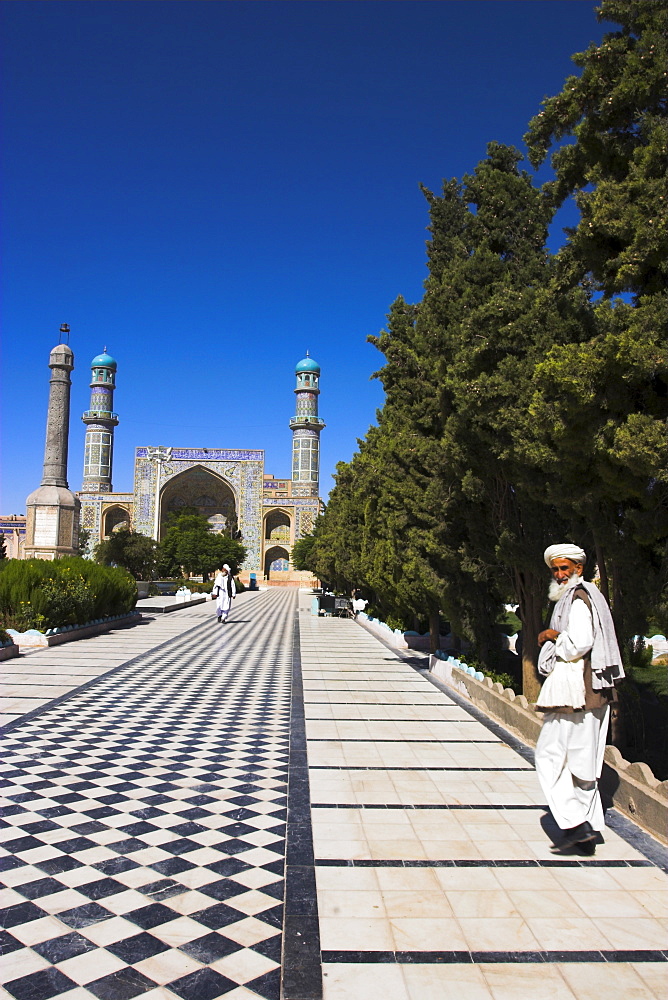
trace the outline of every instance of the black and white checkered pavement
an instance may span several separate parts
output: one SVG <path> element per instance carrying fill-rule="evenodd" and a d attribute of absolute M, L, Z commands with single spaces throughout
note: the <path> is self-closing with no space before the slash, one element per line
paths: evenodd
<path fill-rule="evenodd" d="M 1 776 L 4 796 L 0 832 L 0 864 L 5 887 L 0 894 L 4 991 L 16 1000 L 83 999 L 118 1000 L 140 996 L 150 1000 L 279 997 L 284 893 L 284 856 L 290 709 L 291 640 L 296 594 L 275 589 L 235 608 L 237 621 L 222 628 L 212 619 L 191 637 L 185 650 L 178 642 L 142 656 L 129 665 L 80 689 L 74 696 L 15 727 L 6 736 Z"/>

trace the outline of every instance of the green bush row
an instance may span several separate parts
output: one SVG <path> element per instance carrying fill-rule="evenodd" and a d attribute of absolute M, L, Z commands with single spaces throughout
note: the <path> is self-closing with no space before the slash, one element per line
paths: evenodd
<path fill-rule="evenodd" d="M 52 561 L 38 560 L 0 560 L 0 618 L 5 628 L 14 628 L 18 631 L 35 628 L 40 630 L 74 624 L 82 625 L 92 620 L 129 612 L 134 608 L 137 598 L 137 588 L 135 580 L 126 570 L 99 565 L 79 557 L 68 557 Z"/>

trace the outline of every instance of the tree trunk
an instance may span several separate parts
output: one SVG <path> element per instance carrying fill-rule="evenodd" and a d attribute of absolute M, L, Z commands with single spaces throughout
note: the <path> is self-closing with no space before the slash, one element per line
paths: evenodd
<path fill-rule="evenodd" d="M 621 701 L 611 703 L 610 722 L 607 742 L 621 749 L 625 747 L 626 743 L 625 736 L 624 714 Z"/>
<path fill-rule="evenodd" d="M 539 649 L 537 639 L 539 633 L 542 629 L 543 600 L 540 596 L 540 581 L 531 574 L 525 574 L 515 569 L 516 590 L 519 600 L 519 616 L 522 621 L 522 692 L 529 702 L 535 702 L 540 691 L 540 683 L 537 667 Z"/>
<path fill-rule="evenodd" d="M 604 595 L 608 604 L 610 603 L 609 582 L 603 550 L 596 535 L 594 535 L 596 559 L 599 572 L 601 593 Z"/>
<path fill-rule="evenodd" d="M 624 630 L 624 618 L 623 595 L 620 577 L 620 567 L 613 562 L 611 566 L 612 584 L 612 594 L 611 611 L 616 630 L 618 640 L 621 646 L 626 637 Z"/>
<path fill-rule="evenodd" d="M 438 610 L 429 610 L 430 650 L 432 654 L 440 649 L 440 614 Z"/>

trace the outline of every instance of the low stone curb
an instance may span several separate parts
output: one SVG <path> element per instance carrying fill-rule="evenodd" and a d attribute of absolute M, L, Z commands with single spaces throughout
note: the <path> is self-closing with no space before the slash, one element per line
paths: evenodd
<path fill-rule="evenodd" d="M 423 652 L 429 652 L 431 645 L 431 639 L 429 633 L 421 634 L 409 631 L 403 632 L 398 629 L 393 629 L 388 625 L 378 619 L 369 617 L 363 612 L 358 612 L 357 620 L 384 641 L 399 649 L 408 649 Z M 447 636 L 441 635 L 441 640 L 447 640 Z"/>
<path fill-rule="evenodd" d="M 19 656 L 20 651 L 18 645 L 14 643 L 8 644 L 0 647 L 0 662 Z"/>
<path fill-rule="evenodd" d="M 198 605 L 205 602 L 209 599 L 207 596 L 198 596 L 197 598 L 193 598 L 189 601 L 181 601 L 163 605 L 158 604 L 154 605 L 142 605 L 140 611 L 148 613 L 157 614 L 169 613 Z"/>
<path fill-rule="evenodd" d="M 61 632 L 54 635 L 43 635 L 38 638 L 33 636 L 26 642 L 21 642 L 19 637 L 18 647 L 20 651 L 45 648 L 105 633 L 117 627 L 137 623 L 142 617 L 140 612 L 133 612 L 126 615 L 96 624 Z"/>
<path fill-rule="evenodd" d="M 616 747 L 608 746 L 605 752 L 605 762 L 600 783 L 602 792 L 607 795 L 616 809 L 642 827 L 663 843 L 668 843 L 668 781 L 659 781 L 646 763 L 628 763 Z M 469 700 L 476 706 L 518 734 L 526 742 L 535 747 L 542 724 L 541 717 L 523 695 L 516 695 L 513 690 L 494 682 L 488 677 L 481 681 L 459 669 L 453 668 L 453 664 L 431 655 L 429 659 L 429 669 L 433 676 Z"/>

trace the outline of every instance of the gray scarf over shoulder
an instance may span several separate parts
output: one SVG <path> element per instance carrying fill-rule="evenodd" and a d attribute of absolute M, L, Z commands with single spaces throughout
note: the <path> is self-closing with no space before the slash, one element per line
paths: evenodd
<path fill-rule="evenodd" d="M 622 660 L 608 603 L 595 585 L 582 581 L 576 588 L 567 591 L 555 605 L 549 627 L 560 632 L 567 629 L 571 606 L 580 586 L 585 590 L 590 599 L 594 638 L 591 654 L 592 686 L 594 690 L 610 689 L 625 676 L 622 664 Z M 538 671 L 545 676 L 550 675 L 556 663 L 555 642 L 549 641 L 544 643 L 541 649 L 538 662 Z"/>

